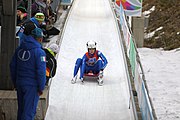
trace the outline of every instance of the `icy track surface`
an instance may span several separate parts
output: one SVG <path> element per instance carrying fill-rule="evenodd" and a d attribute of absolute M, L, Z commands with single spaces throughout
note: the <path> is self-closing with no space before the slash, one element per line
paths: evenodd
<path fill-rule="evenodd" d="M 53 78 L 50 90 L 49 105 L 46 116 L 45 120 L 129 120 L 133 119 L 130 113 L 129 104 L 129 92 L 125 69 L 123 57 L 120 42 L 120 38 L 109 0 L 75 0 L 73 7 L 67 22 L 63 36 L 62 41 L 60 52 L 57 60 L 58 64 L 56 76 Z M 83 86 L 78 79 L 77 84 L 71 84 L 71 80 L 73 76 L 73 71 L 76 59 L 82 57 L 87 50 L 86 47 L 86 41 L 93 40 L 97 42 L 97 49 L 101 51 L 106 57 L 108 61 L 108 65 L 104 71 L 104 85 L 99 87 L 95 80 L 91 80 L 85 81 Z"/>

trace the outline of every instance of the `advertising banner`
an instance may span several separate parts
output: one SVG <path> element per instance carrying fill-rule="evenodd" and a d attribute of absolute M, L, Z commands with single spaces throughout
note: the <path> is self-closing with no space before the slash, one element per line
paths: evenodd
<path fill-rule="evenodd" d="M 130 39 L 132 35 L 131 34 L 128 28 L 128 27 L 125 17 L 124 10 L 121 4 L 120 5 L 120 22 L 123 33 L 124 39 L 126 44 L 127 52 L 127 56 L 129 57 L 130 43 Z"/>
<path fill-rule="evenodd" d="M 120 0 L 120 2 L 122 5 L 125 11 L 125 14 L 128 16 L 141 16 L 142 12 L 142 0 Z"/>
<path fill-rule="evenodd" d="M 116 5 L 119 6 L 120 6 L 120 0 L 116 0 Z"/>
<path fill-rule="evenodd" d="M 115 7 L 116 13 L 119 17 L 120 16 L 120 12 L 119 14 L 120 10 L 120 0 L 116 0 L 115 3 Z"/>

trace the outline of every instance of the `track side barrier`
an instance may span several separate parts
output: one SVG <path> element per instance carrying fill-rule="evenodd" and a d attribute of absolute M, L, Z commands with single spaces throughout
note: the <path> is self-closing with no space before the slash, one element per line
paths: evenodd
<path fill-rule="evenodd" d="M 120 5 L 120 22 L 121 28 L 123 32 L 123 36 L 125 41 L 124 42 L 126 43 L 127 55 L 130 61 L 131 68 L 133 80 L 134 80 L 135 87 L 137 94 L 139 102 L 139 106 L 142 114 L 142 119 L 145 120 L 153 120 L 157 119 L 153 108 L 153 105 L 149 96 L 148 90 L 147 86 L 145 82 L 145 77 L 141 63 L 139 57 L 137 50 L 136 44 L 133 36 L 128 23 L 125 15 L 124 12 L 122 5 Z"/>
<path fill-rule="evenodd" d="M 61 0 L 61 5 L 62 5 L 64 10 L 68 8 L 68 6 L 72 6 L 72 4 L 74 0 Z"/>
<path fill-rule="evenodd" d="M 116 4 L 115 10 L 116 8 L 115 12 L 117 12 L 117 18 L 119 22 L 121 30 L 122 30 L 122 37 L 124 41 L 123 42 L 125 43 L 125 47 L 123 48 L 127 49 L 125 51 L 127 52 L 127 56 L 130 62 L 132 76 L 135 87 L 135 89 L 137 93 L 138 101 L 141 114 L 142 118 L 142 120 L 157 120 L 157 119 L 154 108 L 152 103 L 148 92 L 148 88 L 146 84 L 144 72 L 141 64 L 137 50 L 136 44 L 131 30 L 127 21 L 126 16 L 123 9 L 122 5 L 120 3 L 120 8 L 118 9 Z"/>
<path fill-rule="evenodd" d="M 136 104 L 135 101 L 136 101 L 134 97 L 132 85 L 130 79 L 129 70 L 127 69 L 129 69 L 126 56 L 125 53 L 126 53 L 124 48 L 122 35 L 120 26 L 118 17 L 119 17 L 120 13 L 117 11 L 115 10 L 119 9 L 119 7 L 116 3 L 115 5 L 114 2 L 110 1 L 111 3 L 111 7 L 113 12 L 114 10 L 114 15 L 115 19 L 118 19 L 118 20 L 116 20 L 116 24 L 120 37 L 119 35 L 120 39 L 120 44 L 122 48 L 123 55 L 125 67 L 128 83 L 129 93 L 129 98 L 130 96 L 129 101 L 129 109 L 131 109 L 131 115 L 134 117 L 131 119 L 136 120 L 142 120 L 140 119 L 138 118 L 142 118 L 141 117 L 138 112 L 136 108 Z"/>

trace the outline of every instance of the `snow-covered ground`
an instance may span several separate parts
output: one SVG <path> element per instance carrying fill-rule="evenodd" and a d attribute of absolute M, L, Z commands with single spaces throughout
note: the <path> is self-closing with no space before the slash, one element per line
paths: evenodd
<path fill-rule="evenodd" d="M 154 105 L 155 110 L 158 118 L 158 120 L 180 120 L 180 49 L 173 50 L 169 51 L 164 51 L 161 49 L 156 49 L 140 48 L 138 49 L 145 73 L 146 79 L 148 86 L 150 94 L 150 96 Z M 145 38 L 147 38 L 152 37 L 155 33 L 157 31 L 162 29 L 162 27 L 158 28 L 154 31 L 148 34 L 146 34 Z M 149 16 L 151 12 L 155 10 L 155 6 L 153 6 L 150 10 L 146 11 L 143 13 L 145 16 Z M 164 34 L 164 32 L 161 33 Z"/>
<path fill-rule="evenodd" d="M 158 120 L 180 120 L 180 49 L 173 50 L 169 51 L 165 51 L 161 49 L 160 49 L 139 48 L 138 50 L 144 70 L 150 94 L 150 96 L 154 105 Z"/>

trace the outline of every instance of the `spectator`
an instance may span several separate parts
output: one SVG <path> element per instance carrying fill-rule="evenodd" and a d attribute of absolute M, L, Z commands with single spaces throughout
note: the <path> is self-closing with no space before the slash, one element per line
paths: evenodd
<path fill-rule="evenodd" d="M 55 23 L 57 19 L 57 15 L 56 14 L 53 10 L 51 6 L 51 4 L 54 2 L 51 0 L 47 0 L 46 5 L 47 3 L 47 9 L 48 7 L 47 11 L 48 15 L 48 23 L 49 21 L 48 25 L 51 25 Z"/>
<path fill-rule="evenodd" d="M 43 32 L 46 37 L 45 39 L 44 38 L 44 42 L 50 42 L 48 41 L 50 40 L 46 39 L 47 37 L 48 39 L 50 35 L 58 35 L 60 32 L 60 30 L 59 30 L 55 27 L 52 25 L 54 20 L 56 19 L 54 17 L 55 15 L 52 10 L 50 6 L 51 2 L 50 4 L 48 1 L 46 5 L 46 0 L 37 0 L 32 4 L 31 8 L 32 6 L 32 16 L 33 16 L 38 12 L 40 12 L 44 14 L 45 16 L 45 22 L 44 26 L 42 26 L 44 30 Z"/>
<path fill-rule="evenodd" d="M 17 8 L 17 26 L 21 26 L 27 19 L 27 12 L 25 8 L 20 6 Z"/>
<path fill-rule="evenodd" d="M 17 0 L 17 7 L 21 7 L 20 6 L 25 8 L 26 10 L 28 7 L 28 0 Z"/>
<path fill-rule="evenodd" d="M 42 30 L 39 28 L 34 28 L 36 29 L 32 30 L 31 35 L 27 36 L 22 43 L 16 50 L 14 55 L 13 56 L 10 64 L 10 68 L 11 76 L 14 86 L 17 90 L 18 110 L 17 120 L 34 120 L 39 99 L 39 96 L 43 94 L 43 91 L 45 87 L 46 77 L 46 55 L 42 48 L 41 44 L 43 35 L 42 34 Z"/>
<path fill-rule="evenodd" d="M 35 13 L 37 14 L 33 17 L 29 19 L 31 20 L 26 21 L 26 23 L 24 25 L 24 34 L 28 35 L 32 33 L 31 32 L 34 28 L 39 27 L 37 28 L 41 28 L 42 23 L 43 24 L 45 17 L 43 13 Z"/>
<path fill-rule="evenodd" d="M 21 44 L 22 40 L 23 42 L 24 37 L 25 37 L 31 34 L 32 30 L 36 28 L 36 27 L 41 28 L 42 22 L 43 24 L 44 18 L 45 18 L 43 13 L 36 13 L 35 17 L 33 17 L 25 21 L 21 26 L 18 32 L 17 33 L 18 37 L 19 35 L 20 41 L 19 43 Z"/>
<path fill-rule="evenodd" d="M 31 13 L 32 17 L 34 17 L 36 13 L 40 12 L 44 14 L 45 16 L 45 20 L 47 23 L 48 17 L 48 12 L 47 14 L 48 7 L 45 1 L 43 0 L 34 0 L 36 1 L 32 4 L 31 9 L 32 10 Z"/>
<path fill-rule="evenodd" d="M 46 54 L 46 62 L 47 60 L 46 65 L 46 85 L 48 85 L 49 79 L 55 76 L 57 66 L 57 62 L 55 58 L 55 56 L 59 51 L 59 46 L 56 44 L 55 43 L 51 44 L 48 48 L 44 48 L 44 50 Z"/>

